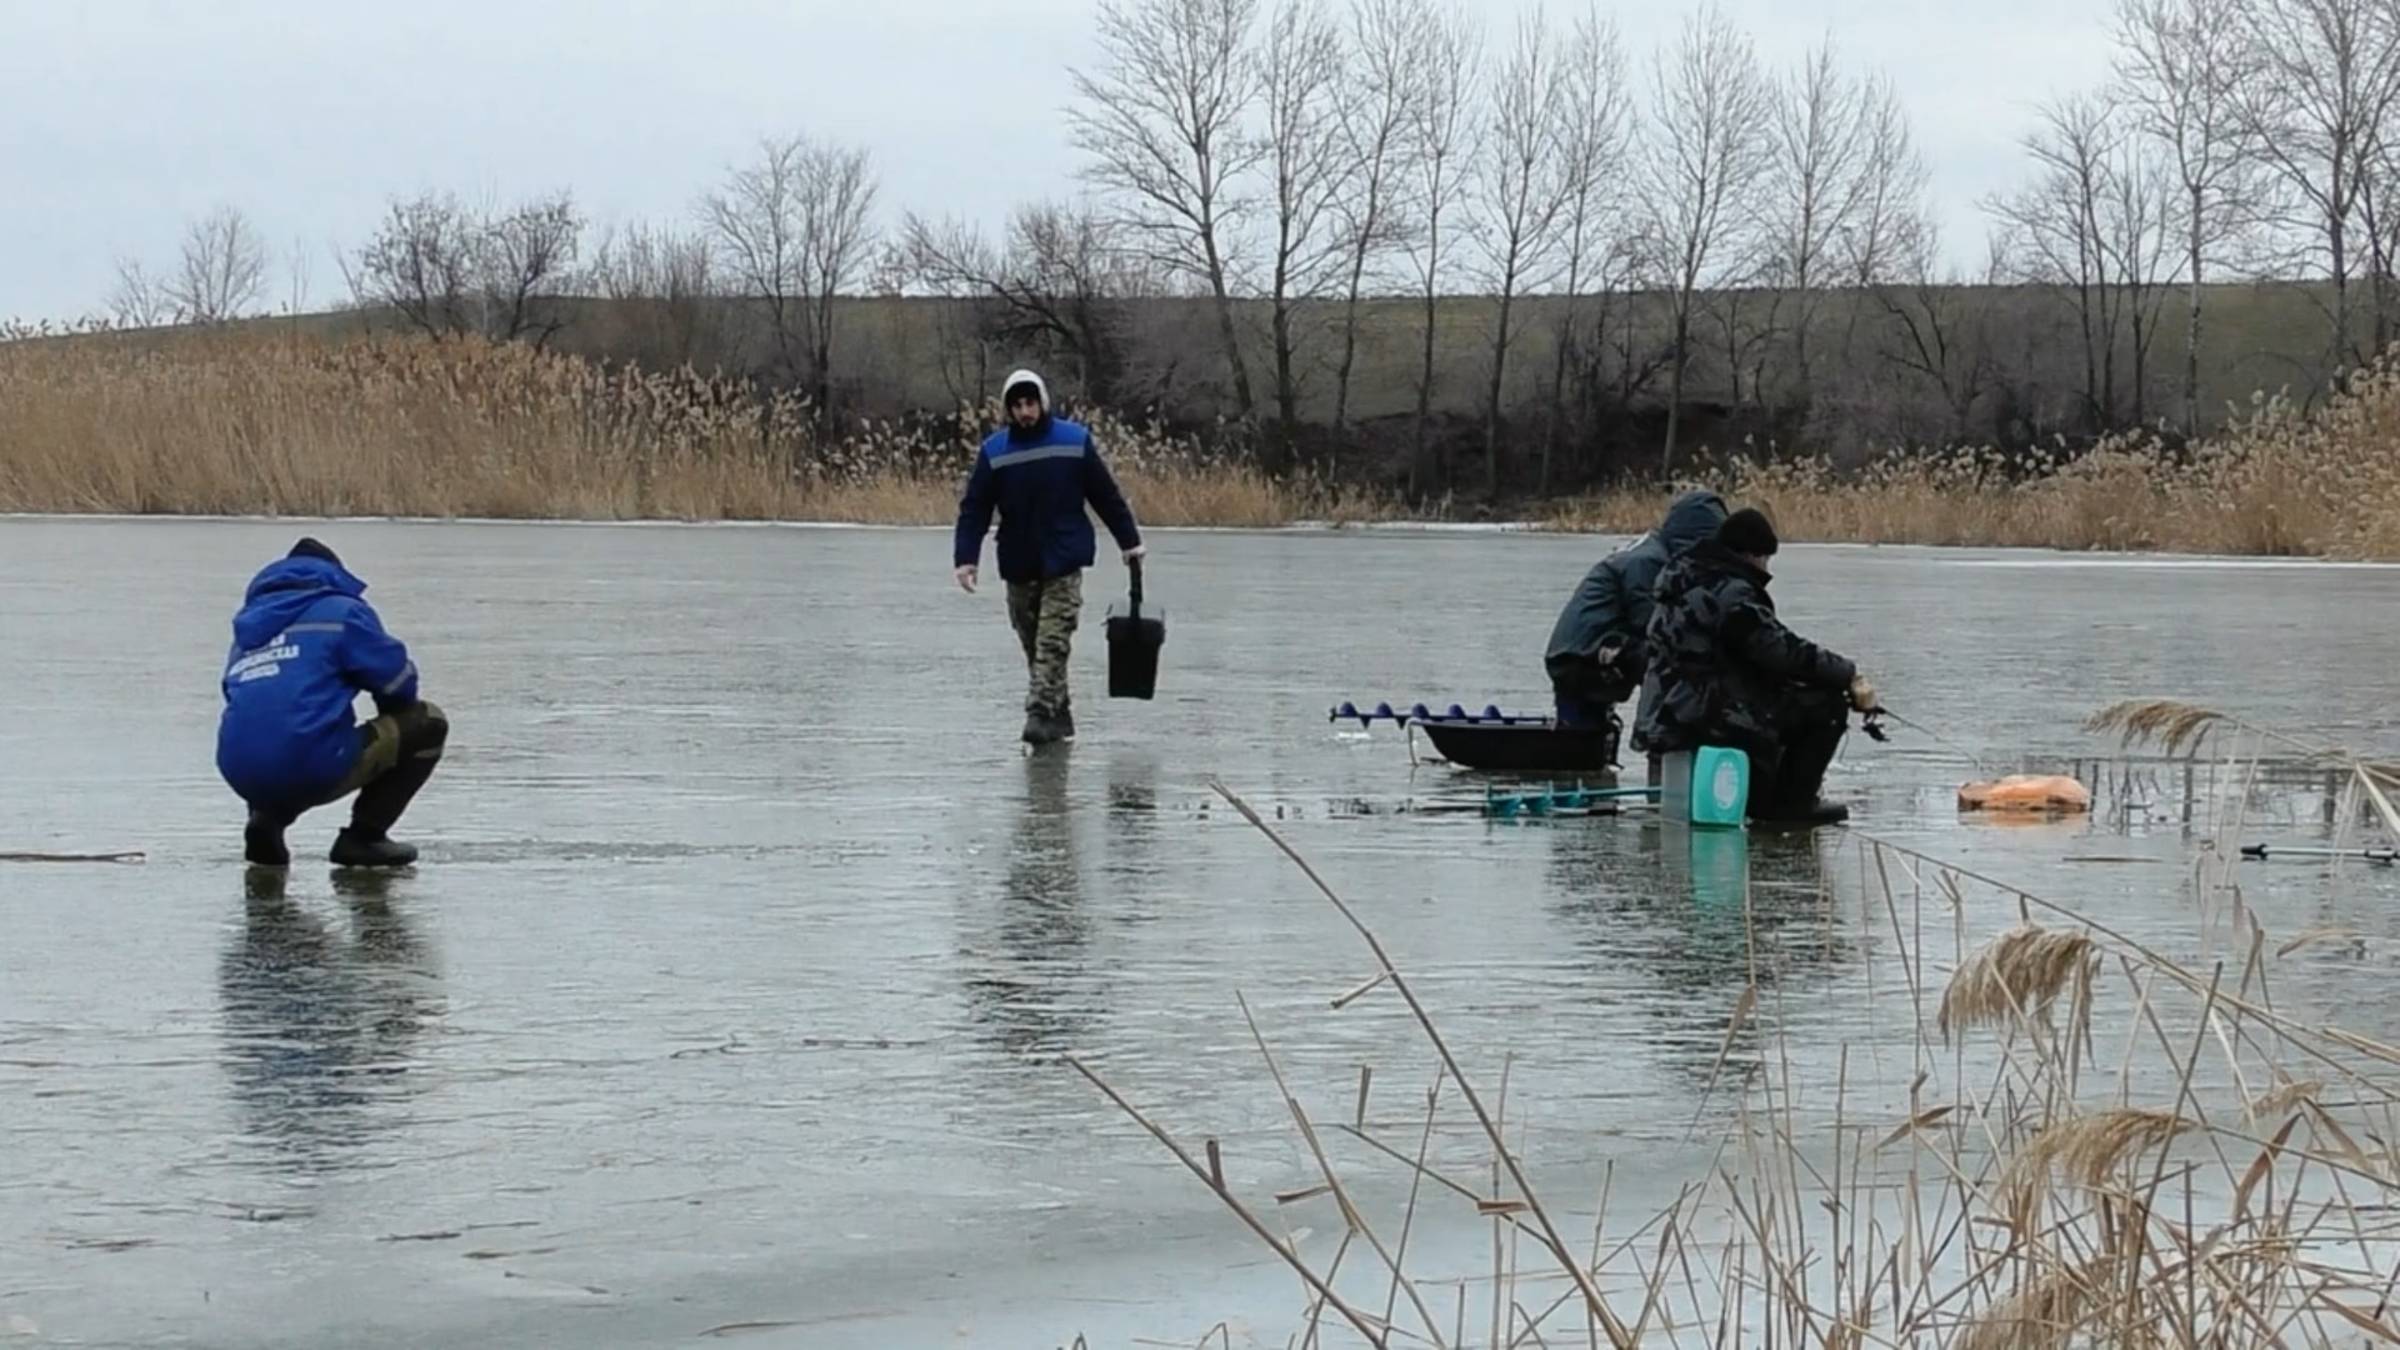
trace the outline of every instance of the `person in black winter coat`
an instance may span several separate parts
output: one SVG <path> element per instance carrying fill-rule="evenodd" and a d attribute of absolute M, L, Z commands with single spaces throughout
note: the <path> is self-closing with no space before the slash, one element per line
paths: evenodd
<path fill-rule="evenodd" d="M 1711 535 L 1728 512 L 1720 496 L 1709 490 L 1690 490 L 1674 498 L 1658 527 L 1600 560 L 1589 569 L 1557 617 L 1543 660 L 1552 686 L 1558 722 L 1568 728 L 1608 726 L 1615 707 L 1639 688 L 1643 688 L 1642 711 L 1653 701 L 1653 690 L 1643 682 L 1647 666 L 1645 642 L 1656 578 L 1668 563 Z M 1643 747 L 1637 718 L 1636 748 Z"/>
<path fill-rule="evenodd" d="M 1753 508 L 1729 516 L 1712 536 L 1661 572 L 1647 636 L 1650 661 L 1659 685 L 1658 698 L 1646 715 L 1643 732 L 1652 750 L 1669 753 L 1712 744 L 1743 749 L 1752 760 L 1750 815 L 1753 820 L 1813 824 L 1845 820 L 1847 809 L 1819 800 L 1823 776 L 1844 734 L 1849 710 L 1872 711 L 1878 706 L 1875 690 L 1849 659 L 1800 637 L 1779 621 L 1769 592 L 1767 563 L 1780 547 L 1770 521 Z"/>

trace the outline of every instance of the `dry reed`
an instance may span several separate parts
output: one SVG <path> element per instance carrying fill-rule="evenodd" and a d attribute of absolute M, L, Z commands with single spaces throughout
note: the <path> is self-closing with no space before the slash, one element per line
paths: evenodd
<path fill-rule="evenodd" d="M 1786 540 L 2372 559 L 2400 558 L 2400 462 L 2388 450 L 2400 440 L 2400 361 L 2388 358 L 2352 374 L 2320 407 L 2306 412 L 2286 398 L 2255 395 L 2251 407 L 2215 436 L 2188 447 L 2172 447 L 2145 433 L 2118 435 L 2073 458 L 1989 449 L 1886 452 L 1856 472 L 1841 472 L 1826 458 L 1763 460 L 1744 455 L 1687 469 L 1688 485 L 1708 486 L 1768 511 Z M 1547 519 L 1560 528 L 1638 531 L 1653 527 L 1659 511 L 1655 492 L 1614 491 L 1558 504 Z"/>
<path fill-rule="evenodd" d="M 1961 958 L 1937 1014 L 1918 1003 L 1928 907 L 1947 923 L 1979 900 L 2063 915 L 2063 906 L 1903 847 L 1860 836 L 1862 876 L 1884 882 L 1890 948 L 1873 956 L 1910 973 L 1916 1052 L 1894 1063 L 1908 1083 L 1866 1123 L 1850 1113 L 1852 1061 L 1845 1046 L 1831 1121 L 1802 1112 L 1779 1002 L 1744 996 L 1745 1015 L 1781 1056 L 1753 1073 L 1706 1182 L 1685 1182 L 1670 1207 L 1617 1225 L 1603 1185 L 1590 1260 L 1569 1255 L 1522 1148 L 1502 1148 L 1501 1108 L 1483 1103 L 1437 1023 L 1369 926 L 1270 825 L 1218 787 L 1363 938 L 1384 977 L 1354 988 L 1337 1006 L 1397 997 L 1475 1116 L 1454 1126 L 1493 1145 L 1494 1160 L 1428 1157 L 1435 1103 L 1389 1142 L 1369 1127 L 1363 1101 L 1341 1132 L 1410 1174 L 1401 1243 L 1358 1283 L 1386 1299 L 1386 1315 L 1352 1322 L 1374 1344 L 1414 1341 L 1390 1317 L 1425 1288 L 1404 1273 L 1421 1198 L 1493 1226 L 1493 1265 L 1459 1286 L 1456 1330 L 1424 1341 L 1465 1345 L 1467 1285 L 1486 1290 L 1494 1345 L 1930 1346 L 1961 1350 L 2057 1350 L 2083 1344 L 2222 1350 L 2261 1344 L 2333 1347 L 2365 1334 L 2394 1340 L 2387 1291 L 2400 1283 L 2399 1169 L 2386 1157 L 2400 1092 L 2373 1070 L 2400 1061 L 2400 1052 L 2335 1027 L 2311 1027 L 2261 1001 L 2273 944 L 2256 937 L 2238 991 L 2087 918 L 2076 931 L 2025 921 L 1972 948 L 1956 929 Z M 2132 1045 L 2155 1037 L 2153 1107 L 2079 1101 L 2075 1061 L 2012 1034 L 2072 995 L 2077 1033 L 2088 1038 L 2096 1007 L 2125 1011 L 2113 987 L 2095 1004 L 2095 983 L 2106 959 L 2125 970 L 2133 1025 L 2111 1095 L 2133 1088 Z M 1341 1178 L 1300 1100 L 1306 1089 L 1268 1055 L 1268 1074 L 1319 1176 L 1281 1201 L 1335 1206 L 1345 1236 L 1329 1271 L 1317 1272 L 1279 1241 L 1276 1255 L 1299 1268 L 1310 1297 L 1310 1342 L 1353 1241 L 1382 1253 L 1359 1192 Z M 1994 1024 L 2013 1032 L 1972 1047 L 1958 1037 L 1949 1071 L 1927 1047 L 1935 1024 L 1945 1033 Z M 1176 1149 L 1189 1168 L 1262 1234 L 1218 1176 Z M 2297 1077 L 2292 1059 L 2339 1076 L 2346 1101 L 2326 1101 L 2327 1076 Z M 1511 1293 L 1548 1278 L 1558 1286 L 1546 1306 L 1527 1306 Z M 1746 989 L 1786 987 L 1768 971 L 1754 946 Z M 2159 709 L 2139 721 L 2157 736 L 2193 723 Z M 1917 883 L 1912 923 L 1886 855 Z M 2221 1046 L 2230 1075 L 2202 1075 L 2202 1051 Z M 2187 997 L 2188 1040 L 2167 1030 L 2177 997 Z M 1932 1079 L 1955 1103 L 1933 1104 L 1920 1094 Z M 2271 1138 L 2245 1132 L 2280 1116 Z"/>
<path fill-rule="evenodd" d="M 2129 747 L 2138 743 L 2157 742 L 2169 755 L 2180 754 L 2187 748 L 2196 751 L 2212 730 L 2232 720 L 2214 710 L 2175 699 L 2127 700 L 2102 709 L 2087 719 L 2083 727 L 2088 733 L 2113 732 L 2120 734 L 2122 745 Z"/>
<path fill-rule="evenodd" d="M 337 342 L 271 332 L 190 333 L 147 347 L 102 340 L 0 344 L 0 511 L 596 519 L 793 520 L 909 525 L 949 523 L 975 447 L 999 416 L 996 406 L 964 408 L 948 420 L 862 422 L 829 431 L 798 396 L 761 397 L 735 382 L 682 371 L 646 371 L 513 344 L 400 337 Z M 1088 420 L 1142 520 L 1159 525 L 1275 526 L 1303 519 L 1353 523 L 1396 515 L 1396 507 L 1360 490 L 1267 474 L 1246 460 L 1100 412 Z"/>
<path fill-rule="evenodd" d="M 146 336 L 91 335 L 0 341 L 0 511 L 622 519 L 797 519 L 901 525 L 947 523 L 972 447 L 998 410 L 971 406 L 949 419 L 824 426 L 803 398 L 759 396 L 736 384 L 686 371 L 648 371 L 514 345 L 401 337 L 337 340 L 273 327 Z M 2400 364 L 2368 367 L 2313 412 L 2264 395 L 2220 436 L 2188 449 L 2119 436 L 2074 459 L 1990 450 L 1890 453 L 1851 473 L 1824 459 L 1697 458 L 1690 474 L 1734 498 L 1766 507 L 1788 539 L 1802 540 L 2400 558 L 2400 423 Z M 1411 513 L 1387 490 L 1266 473 L 1245 455 L 1100 412 L 1089 416 L 1145 520 L 1162 525 L 1271 526 L 1304 521 L 1355 523 L 1446 512 L 1448 501 Z M 1635 533 L 1655 524 L 1660 493 L 1636 486 L 1550 506 L 1542 524 Z"/>
<path fill-rule="evenodd" d="M 2037 1208 L 2048 1192 L 2049 1179 L 2055 1173 L 2084 1188 L 2098 1190 L 2129 1160 L 2168 1142 L 2193 1124 L 2171 1113 L 2142 1108 L 2122 1108 L 2053 1123 L 2037 1131 L 2014 1153 L 1999 1185 L 2010 1219 L 2022 1237 L 2034 1233 Z"/>
<path fill-rule="evenodd" d="M 2032 1280 L 2019 1292 L 1992 1305 L 1970 1324 L 1957 1350 L 2063 1350 L 2104 1299 L 2106 1287 L 2116 1278 L 2119 1261 L 2103 1258 L 2080 1266 L 2059 1268 Z"/>
<path fill-rule="evenodd" d="M 2027 924 L 1999 935 L 1958 968 L 1945 989 L 1938 1011 L 1938 1026 L 1945 1039 L 1968 1026 L 2009 1021 L 2017 1015 L 2047 1020 L 2060 994 L 2075 990 L 2078 1004 L 2087 1004 L 2097 964 L 2096 946 L 2088 935 Z"/>

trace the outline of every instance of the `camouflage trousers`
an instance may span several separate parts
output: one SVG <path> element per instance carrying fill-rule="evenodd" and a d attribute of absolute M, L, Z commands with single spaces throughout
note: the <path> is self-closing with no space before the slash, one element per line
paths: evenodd
<path fill-rule="evenodd" d="M 1028 668 L 1026 711 L 1057 715 L 1066 711 L 1070 697 L 1068 671 L 1073 635 L 1078 624 L 1082 602 L 1082 573 L 1078 571 L 1040 581 L 1008 583 L 1008 603 L 1011 622 L 1025 651 Z"/>

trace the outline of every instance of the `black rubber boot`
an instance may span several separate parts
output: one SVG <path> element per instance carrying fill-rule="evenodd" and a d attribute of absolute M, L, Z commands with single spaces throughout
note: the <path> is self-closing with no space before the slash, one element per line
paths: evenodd
<path fill-rule="evenodd" d="M 254 807 L 250 811 L 244 832 L 244 859 L 251 865 L 265 867 L 287 867 L 290 862 L 290 854 L 284 839 L 284 831 L 288 822 L 277 816 Z"/>
<path fill-rule="evenodd" d="M 1788 804 L 1769 807 L 1765 813 L 1752 817 L 1758 824 L 1773 827 L 1808 828 L 1838 824 L 1848 820 L 1848 807 L 1819 799 L 1805 804 Z"/>
<path fill-rule="evenodd" d="M 414 863 L 418 855 L 416 847 L 381 836 L 366 836 L 353 827 L 347 827 L 339 832 L 329 854 L 330 861 L 338 867 L 363 868 L 381 867 L 388 868 L 404 867 Z"/>
<path fill-rule="evenodd" d="M 330 859 L 340 866 L 403 866 L 416 860 L 416 848 L 389 839 L 389 832 L 436 769 L 445 750 L 448 722 L 436 715 L 407 730 L 402 759 L 391 771 L 369 783 L 354 797 L 350 824 L 337 838 Z"/>

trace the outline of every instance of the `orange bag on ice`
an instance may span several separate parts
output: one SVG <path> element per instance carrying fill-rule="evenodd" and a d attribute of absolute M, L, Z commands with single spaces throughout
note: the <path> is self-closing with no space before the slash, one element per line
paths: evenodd
<path fill-rule="evenodd" d="M 1965 783 L 1958 791 L 1958 807 L 1963 811 L 2078 813 L 2087 812 L 2091 805 L 2091 791 L 2075 778 L 2059 775 L 2012 775 L 1994 781 Z"/>

